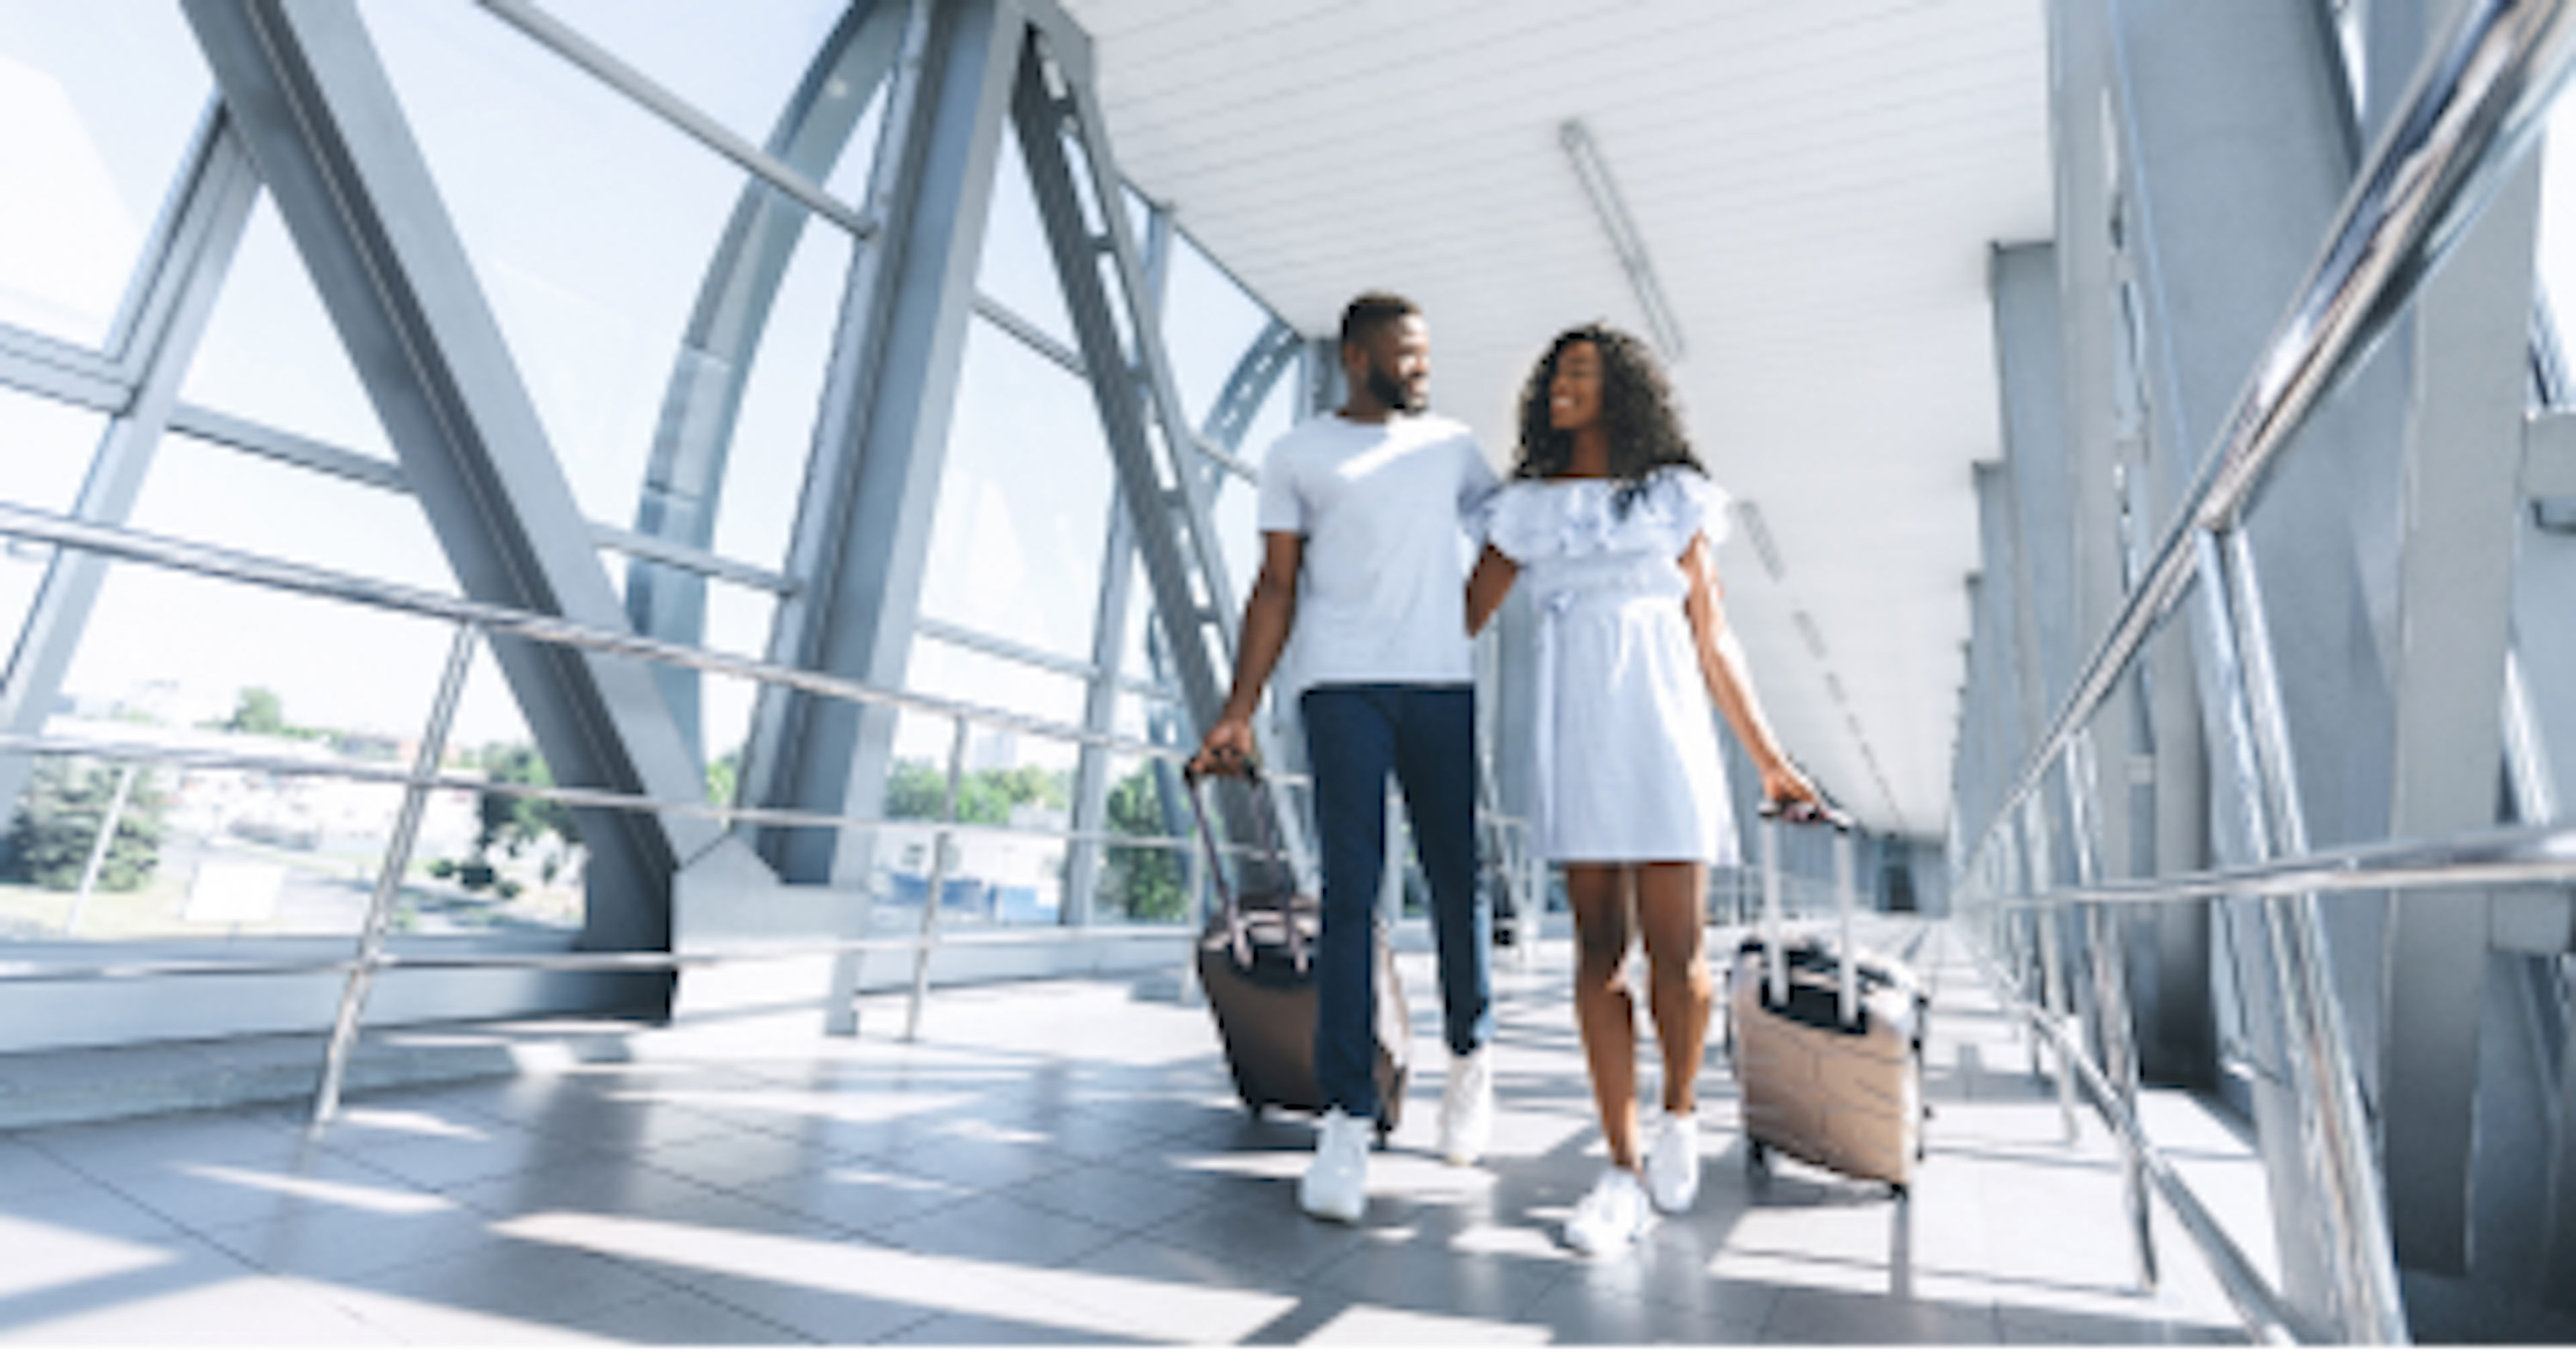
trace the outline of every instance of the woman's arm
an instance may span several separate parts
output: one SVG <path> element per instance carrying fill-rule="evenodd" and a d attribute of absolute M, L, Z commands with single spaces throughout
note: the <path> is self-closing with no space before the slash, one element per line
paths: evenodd
<path fill-rule="evenodd" d="M 1466 612 L 1467 630 L 1470 637 L 1478 635 L 1507 596 L 1517 576 L 1518 565 L 1487 543 L 1466 585 Z"/>
<path fill-rule="evenodd" d="M 1726 621 L 1722 605 L 1722 591 L 1705 535 L 1696 535 L 1678 560 L 1689 582 L 1684 607 L 1692 628 L 1700 668 L 1712 697 L 1759 770 L 1767 798 L 1778 803 L 1821 801 L 1811 780 L 1787 757 L 1761 708 L 1740 645 Z"/>

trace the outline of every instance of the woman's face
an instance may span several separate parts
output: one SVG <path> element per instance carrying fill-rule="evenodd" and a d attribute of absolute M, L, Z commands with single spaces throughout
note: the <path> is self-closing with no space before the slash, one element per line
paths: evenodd
<path fill-rule="evenodd" d="M 1602 366 L 1598 346 L 1587 339 L 1569 343 L 1559 354 L 1549 385 L 1549 412 L 1551 427 L 1558 431 L 1577 432 L 1598 424 L 1602 415 Z"/>

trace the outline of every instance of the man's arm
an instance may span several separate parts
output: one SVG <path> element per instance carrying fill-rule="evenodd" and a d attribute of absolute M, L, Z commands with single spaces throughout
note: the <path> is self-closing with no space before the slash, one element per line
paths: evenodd
<path fill-rule="evenodd" d="M 1519 566 L 1488 543 L 1483 548 L 1465 589 L 1467 633 L 1471 638 L 1479 634 L 1507 596 L 1516 579 Z"/>
<path fill-rule="evenodd" d="M 1254 752 L 1251 719 L 1294 624 L 1304 538 L 1296 532 L 1269 531 L 1263 534 L 1264 560 L 1244 609 L 1231 690 L 1219 719 L 1209 728 L 1189 766 L 1191 773 L 1234 770 Z"/>

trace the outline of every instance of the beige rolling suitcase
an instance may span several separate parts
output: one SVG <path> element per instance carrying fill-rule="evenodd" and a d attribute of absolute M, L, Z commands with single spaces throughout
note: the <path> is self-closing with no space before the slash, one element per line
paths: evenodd
<path fill-rule="evenodd" d="M 1779 922 L 1778 833 L 1767 809 L 1761 828 L 1765 898 L 1764 924 L 1739 944 L 1727 975 L 1728 1045 L 1739 1084 L 1749 1166 L 1764 1171 L 1773 1151 L 1856 1178 L 1886 1182 L 1901 1197 L 1909 1191 L 1922 1150 L 1922 1048 L 1928 998 L 1906 964 L 1859 949 L 1852 937 L 1851 834 L 1839 816 L 1836 853 L 1842 925 L 1839 945 L 1818 934 L 1786 931 Z"/>

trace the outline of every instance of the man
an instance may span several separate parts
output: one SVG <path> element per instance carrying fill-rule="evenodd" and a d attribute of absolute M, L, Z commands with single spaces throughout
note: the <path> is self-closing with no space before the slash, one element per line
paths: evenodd
<path fill-rule="evenodd" d="M 1250 720 L 1283 650 L 1294 647 L 1281 687 L 1297 687 L 1312 776 L 1323 875 L 1315 1072 L 1327 1104 L 1315 1157 L 1300 1186 L 1301 1206 L 1315 1217 L 1356 1222 L 1366 1207 L 1365 1165 L 1375 1115 L 1372 952 L 1386 841 L 1385 781 L 1391 772 L 1401 787 L 1430 896 L 1450 1063 L 1440 1116 L 1440 1150 L 1453 1163 L 1479 1160 L 1491 1128 L 1489 921 L 1476 896 L 1474 701 L 1470 640 L 1464 628 L 1462 537 L 1481 538 L 1483 509 L 1500 482 L 1465 425 L 1428 414 L 1429 336 L 1419 309 L 1399 296 L 1372 292 L 1352 301 L 1343 314 L 1339 346 L 1350 398 L 1339 410 L 1304 423 L 1275 442 L 1260 474 L 1258 512 L 1265 560 L 1245 606 L 1231 695 L 1191 763 L 1195 771 L 1231 769 L 1254 749 Z"/>

